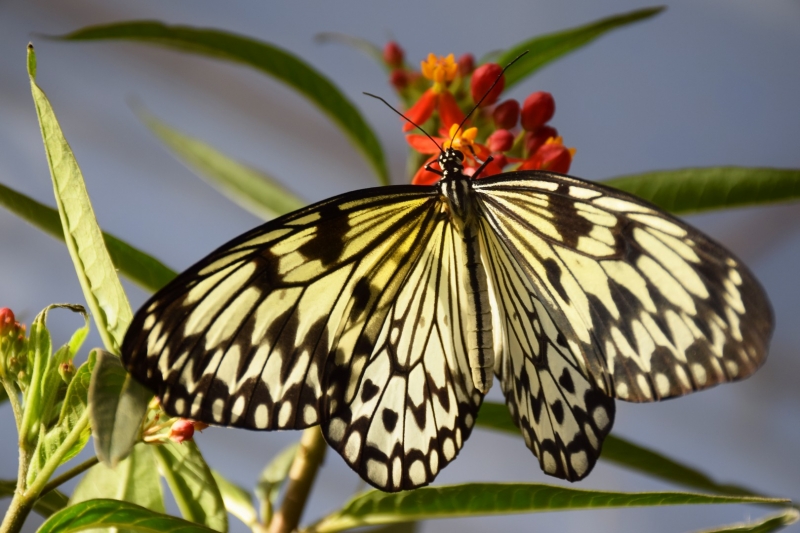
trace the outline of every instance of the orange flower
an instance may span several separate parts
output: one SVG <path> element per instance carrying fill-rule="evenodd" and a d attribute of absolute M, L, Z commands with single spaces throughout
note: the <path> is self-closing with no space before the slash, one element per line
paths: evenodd
<path fill-rule="evenodd" d="M 464 118 L 464 114 L 459 107 L 454 97 L 447 87 L 455 78 L 458 73 L 458 67 L 453 54 L 443 57 L 438 57 L 431 53 L 425 61 L 421 62 L 421 71 L 423 76 L 433 82 L 432 87 L 426 90 L 418 100 L 405 113 L 406 117 L 417 124 L 422 124 L 430 118 L 434 110 L 438 108 L 439 116 L 443 124 L 461 123 Z M 409 131 L 415 127 L 408 121 L 403 127 L 403 131 Z"/>

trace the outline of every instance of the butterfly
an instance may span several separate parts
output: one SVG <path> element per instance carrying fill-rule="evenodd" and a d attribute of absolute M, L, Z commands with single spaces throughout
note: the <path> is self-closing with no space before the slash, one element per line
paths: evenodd
<path fill-rule="evenodd" d="M 545 473 L 575 482 L 591 472 L 614 420 L 616 398 L 637 403 L 662 400 L 749 376 L 764 362 L 773 325 L 772 312 L 763 290 L 745 265 L 709 237 L 641 199 L 599 184 L 544 171 L 511 172 L 476 180 L 463 175 L 463 153 L 449 147 L 438 157 L 443 179 L 431 186 L 390 186 L 347 193 L 282 216 L 235 238 L 189 268 L 151 298 L 136 314 L 122 346 L 122 359 L 130 374 L 157 393 L 167 413 L 213 424 L 259 430 L 300 429 L 319 424 L 329 445 L 368 483 L 387 492 L 426 486 L 458 454 L 474 427 L 483 398 L 497 376 L 512 418 Z"/>

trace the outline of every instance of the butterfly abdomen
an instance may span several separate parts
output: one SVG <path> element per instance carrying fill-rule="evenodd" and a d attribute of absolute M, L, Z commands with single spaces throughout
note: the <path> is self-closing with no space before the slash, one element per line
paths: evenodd
<path fill-rule="evenodd" d="M 492 312 L 485 268 L 481 260 L 478 223 L 475 214 L 468 180 L 462 177 L 449 180 L 442 180 L 441 191 L 446 200 L 453 223 L 457 229 L 463 245 L 461 252 L 462 258 L 462 266 L 460 280 L 466 296 L 465 311 L 468 357 L 474 386 L 482 393 L 487 393 L 492 386 L 494 362 L 494 349 L 492 325 Z"/>

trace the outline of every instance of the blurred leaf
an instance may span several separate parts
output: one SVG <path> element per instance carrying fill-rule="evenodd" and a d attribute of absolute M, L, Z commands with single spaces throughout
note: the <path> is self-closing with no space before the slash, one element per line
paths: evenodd
<path fill-rule="evenodd" d="M 118 353 L 126 330 L 132 318 L 132 312 L 104 243 L 102 233 L 97 224 L 79 167 L 59 125 L 53 110 L 45 94 L 35 83 L 35 72 L 29 71 L 32 93 L 41 129 L 66 243 L 74 264 L 86 299 L 104 343 L 109 351 Z M 29 57 L 34 55 L 33 46 L 29 45 L 28 50 Z"/>
<path fill-rule="evenodd" d="M 307 205 L 273 178 L 256 169 L 242 164 L 226 156 L 209 145 L 187 135 L 169 126 L 152 115 L 140 110 L 137 114 L 150 129 L 157 136 L 190 168 L 233 201 L 264 220 L 268 220 L 278 215 L 286 214 Z"/>
<path fill-rule="evenodd" d="M 89 403 L 92 432 L 95 438 L 95 450 L 99 459 L 108 466 L 113 467 L 128 455 L 139 438 L 139 431 L 153 393 L 140 384 L 125 371 L 118 357 L 102 350 L 96 350 L 98 353 L 96 367 L 92 375 L 89 391 Z"/>
<path fill-rule="evenodd" d="M 600 459 L 612 462 L 629 469 L 676 484 L 716 493 L 737 496 L 756 495 L 746 489 L 732 485 L 719 484 L 700 472 L 657 453 L 610 434 L 604 441 Z M 475 424 L 479 427 L 501 431 L 522 438 L 520 431 L 511 418 L 506 405 L 484 401 Z"/>
<path fill-rule="evenodd" d="M 340 43 L 351 47 L 364 53 L 371 58 L 383 68 L 388 73 L 391 69 L 384 60 L 383 52 L 381 48 L 368 40 L 338 32 L 322 32 L 315 35 L 315 41 L 322 44 L 333 43 Z"/>
<path fill-rule="evenodd" d="M 137 504 L 157 512 L 165 512 L 163 497 L 156 461 L 152 450 L 152 446 L 141 443 L 136 446 L 131 454 L 114 468 L 109 468 L 101 462 L 88 470 L 76 487 L 70 500 L 70 505 L 93 500 L 97 498 L 112 498 Z"/>
<path fill-rule="evenodd" d="M 212 470 L 212 474 L 218 487 L 227 511 L 246 525 L 252 529 L 258 520 L 257 514 L 252 502 L 251 494 L 241 487 L 229 481 L 219 472 Z"/>
<path fill-rule="evenodd" d="M 769 516 L 755 522 L 751 522 L 736 524 L 719 528 L 706 529 L 696 533 L 769 533 L 783 528 L 788 525 L 796 523 L 800 517 L 800 512 L 796 509 L 787 509 L 780 513 Z"/>
<path fill-rule="evenodd" d="M 660 171 L 613 178 L 602 183 L 622 190 L 643 198 L 672 213 L 688 213 L 706 210 L 754 205 L 800 199 L 800 170 L 788 169 L 733 167 L 711 167 L 707 168 L 691 168 L 667 171 Z"/>
<path fill-rule="evenodd" d="M 278 47 L 261 41 L 223 31 L 182 26 L 171 26 L 155 21 L 134 21 L 84 28 L 60 37 L 65 40 L 105 40 L 114 39 L 140 41 L 244 64 L 270 75 L 292 87 L 316 105 L 336 123 L 362 153 L 375 171 L 381 184 L 389 184 L 388 173 L 382 148 L 375 134 L 365 121 L 359 112 L 331 81 L 301 59 Z"/>
<path fill-rule="evenodd" d="M 124 275 L 145 289 L 154 292 L 164 286 L 177 274 L 156 259 L 134 248 L 125 242 L 110 234 L 103 232 L 103 238 L 114 266 Z M 36 201 L 20 193 L 0 184 L 0 204 L 21 218 L 63 242 L 65 237 L 57 210 Z"/>
<path fill-rule="evenodd" d="M 263 523 L 271 523 L 273 508 L 280 492 L 281 487 L 287 476 L 299 447 L 299 442 L 290 445 L 281 450 L 266 466 L 262 471 L 256 486 L 255 493 L 260 505 Z"/>
<path fill-rule="evenodd" d="M 660 6 L 647 8 L 605 18 L 589 24 L 545 35 L 535 37 L 513 46 L 507 50 L 492 58 L 492 62 L 505 66 L 525 51 L 529 52 L 516 62 L 514 66 L 505 73 L 505 88 L 509 88 L 553 61 L 566 54 L 585 46 L 609 31 L 655 16 L 666 8 Z M 482 58 L 481 63 L 487 60 Z"/>
<path fill-rule="evenodd" d="M 158 513 L 134 504 L 108 499 L 96 499 L 83 502 L 77 505 L 71 506 L 55 514 L 42 525 L 37 533 L 69 533 L 83 531 L 92 528 L 105 528 L 116 527 L 132 532 L 155 533 L 214 533 L 214 530 L 188 522 L 184 520 L 164 514 Z"/>
<path fill-rule="evenodd" d="M 67 506 L 68 502 L 68 497 L 58 490 L 54 489 L 37 499 L 34 505 L 34 511 L 41 516 L 46 518 Z M 0 480 L 0 498 L 12 497 L 16 488 L 16 481 L 8 480 Z"/>
<path fill-rule="evenodd" d="M 227 515 L 222 497 L 211 472 L 195 443 L 191 441 L 186 441 L 180 444 L 171 441 L 151 448 L 160 467 L 161 474 L 165 478 L 183 517 L 191 522 L 207 526 L 217 531 L 228 531 Z"/>
<path fill-rule="evenodd" d="M 397 493 L 385 493 L 373 490 L 355 497 L 340 510 L 327 517 L 313 527 L 314 533 L 329 533 L 361 526 L 437 518 L 445 518 L 562 510 L 620 507 L 737 503 L 782 503 L 788 500 L 754 497 L 717 496 L 674 492 L 627 493 L 583 490 L 540 484 L 512 483 L 470 483 L 451 486 L 425 487 L 412 491 Z"/>

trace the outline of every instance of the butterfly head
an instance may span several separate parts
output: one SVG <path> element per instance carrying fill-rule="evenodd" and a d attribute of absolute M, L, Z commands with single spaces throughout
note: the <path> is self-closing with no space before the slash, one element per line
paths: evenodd
<path fill-rule="evenodd" d="M 442 177 L 444 178 L 463 177 L 463 170 L 464 154 L 460 151 L 453 148 L 447 148 L 440 153 L 438 161 L 442 173 Z"/>

